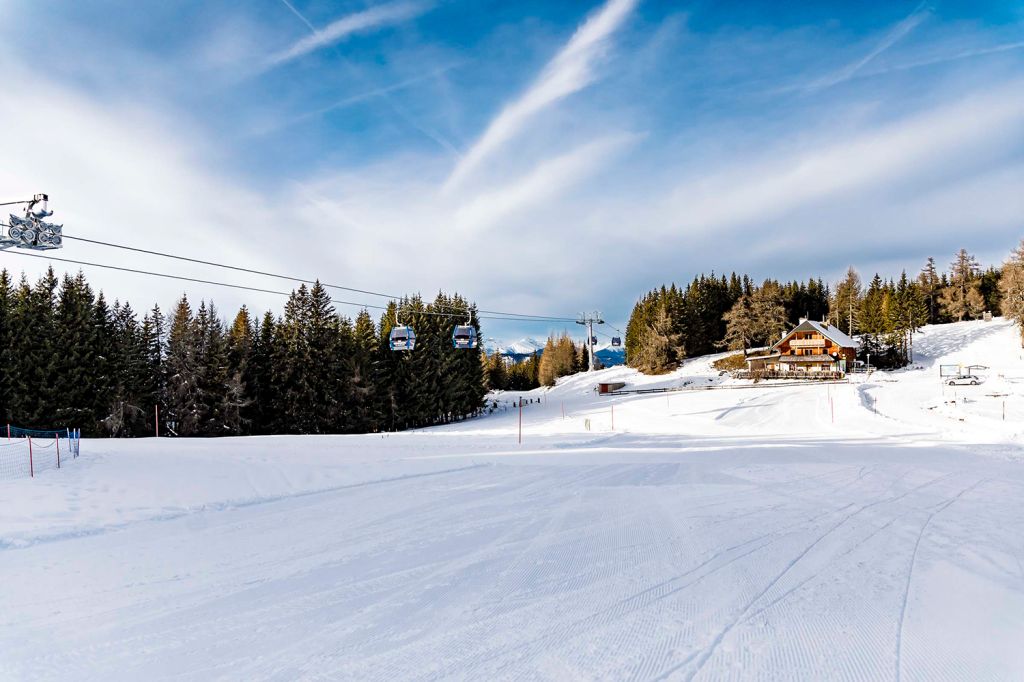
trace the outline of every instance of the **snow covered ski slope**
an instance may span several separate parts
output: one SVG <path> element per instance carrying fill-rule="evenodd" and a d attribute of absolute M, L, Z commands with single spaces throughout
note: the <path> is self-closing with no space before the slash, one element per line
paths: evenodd
<path fill-rule="evenodd" d="M 915 339 L 918 369 L 876 374 L 847 385 L 749 385 L 718 376 L 707 359 L 695 359 L 670 376 L 644 377 L 619 367 L 526 394 L 520 446 L 518 412 L 512 409 L 450 427 L 384 436 L 83 442 L 81 459 L 59 471 L 0 484 L 0 679 L 348 680 L 533 679 L 1021 680 L 1024 676 L 1024 364 L 1016 329 L 999 320 L 929 328 Z M 988 365 L 982 386 L 952 388 L 938 381 L 938 364 Z M 628 387 L 709 387 L 713 389 L 598 398 L 592 388 L 597 381 L 627 381 Z M 521 395 L 495 396 L 501 405 Z"/>

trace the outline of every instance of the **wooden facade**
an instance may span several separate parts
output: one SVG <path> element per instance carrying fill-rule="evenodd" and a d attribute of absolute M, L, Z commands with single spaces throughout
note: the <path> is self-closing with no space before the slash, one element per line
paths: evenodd
<path fill-rule="evenodd" d="M 774 345 L 768 355 L 748 358 L 748 370 L 777 376 L 840 375 L 853 368 L 856 356 L 856 342 L 838 329 L 821 322 L 804 320 Z"/>

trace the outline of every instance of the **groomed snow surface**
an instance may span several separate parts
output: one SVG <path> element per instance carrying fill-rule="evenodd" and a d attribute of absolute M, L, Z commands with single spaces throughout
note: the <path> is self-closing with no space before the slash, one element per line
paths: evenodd
<path fill-rule="evenodd" d="M 918 367 L 838 385 L 758 385 L 724 379 L 702 358 L 665 377 L 641 377 L 624 367 L 568 379 L 550 391 L 535 391 L 523 412 L 523 444 L 517 444 L 518 414 L 514 409 L 449 427 L 380 437 L 276 437 L 216 440 L 83 441 L 81 458 L 59 471 L 0 483 L 0 680 L 137 680 L 720 679 L 1021 680 L 1024 676 L 1024 366 L 1016 329 L 999 320 L 929 328 L 915 339 Z M 939 382 L 938 363 L 989 365 L 984 385 L 952 388 Z M 605 397 L 592 392 L 597 380 L 625 380 L 629 387 L 714 386 L 711 390 Z"/>

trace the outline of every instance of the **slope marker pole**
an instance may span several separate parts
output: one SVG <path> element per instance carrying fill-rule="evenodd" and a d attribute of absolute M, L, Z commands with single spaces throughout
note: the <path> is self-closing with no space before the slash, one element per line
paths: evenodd
<path fill-rule="evenodd" d="M 520 396 L 519 403 L 519 407 L 518 430 L 518 443 L 521 444 L 522 442 L 522 416 L 523 400 Z"/>
<path fill-rule="evenodd" d="M 34 467 L 32 449 L 32 443 L 31 436 L 28 437 L 30 468 L 30 477 L 34 477 Z"/>

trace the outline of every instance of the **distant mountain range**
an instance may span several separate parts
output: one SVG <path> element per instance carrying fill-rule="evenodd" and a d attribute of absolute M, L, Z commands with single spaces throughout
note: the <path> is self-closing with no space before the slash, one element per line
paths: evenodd
<path fill-rule="evenodd" d="M 490 355 L 498 353 L 517 363 L 527 359 L 535 352 L 543 354 L 544 343 L 533 338 L 526 337 L 513 342 L 506 342 L 491 338 L 484 339 L 483 346 L 486 352 Z M 625 360 L 625 351 L 623 347 L 614 347 L 607 343 L 595 345 L 595 357 L 606 367 L 624 364 Z"/>

